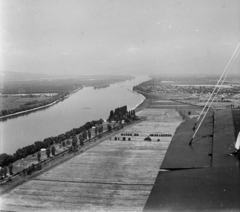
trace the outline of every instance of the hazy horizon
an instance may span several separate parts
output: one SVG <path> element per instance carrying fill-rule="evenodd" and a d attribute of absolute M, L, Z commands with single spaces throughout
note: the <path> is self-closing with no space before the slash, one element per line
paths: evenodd
<path fill-rule="evenodd" d="M 7 71 L 58 75 L 75 74 L 81 75 L 92 74 L 126 74 L 130 75 L 143 74 L 159 74 L 163 73 L 178 74 L 184 73 L 199 74 L 203 73 L 221 74 L 237 46 L 240 40 L 240 0 L 125 0 L 42 0 L 1 0 L 1 10 L 1 64 L 0 71 Z M 230 74 L 239 73 L 240 59 L 238 58 Z"/>

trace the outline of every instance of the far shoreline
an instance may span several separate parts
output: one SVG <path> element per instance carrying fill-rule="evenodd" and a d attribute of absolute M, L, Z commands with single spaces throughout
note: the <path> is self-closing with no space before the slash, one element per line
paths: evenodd
<path fill-rule="evenodd" d="M 146 108 L 150 105 L 151 100 L 156 99 L 160 99 L 161 97 L 158 96 L 153 94 L 154 93 L 147 93 L 137 90 L 132 90 L 135 92 L 141 95 L 145 98 L 139 105 L 134 108 L 135 112 L 138 112 Z M 165 99 L 167 98 L 162 98 L 164 99 Z"/>
<path fill-rule="evenodd" d="M 41 110 L 41 109 L 49 107 L 54 105 L 61 101 L 61 99 L 59 99 L 49 104 L 38 107 L 32 109 L 26 110 L 19 112 L 3 116 L 0 116 L 0 121 L 6 118 L 6 119 L 11 117 L 16 116 L 24 115 L 26 113 L 30 113 L 34 111 Z M 64 100 L 74 93 L 78 91 L 83 89 L 83 87 L 76 89 L 72 91 L 69 95 L 65 96 L 63 100 Z"/>

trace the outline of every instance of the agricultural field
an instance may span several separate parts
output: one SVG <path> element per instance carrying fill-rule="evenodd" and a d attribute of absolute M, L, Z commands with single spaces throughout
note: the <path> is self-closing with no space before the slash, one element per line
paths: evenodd
<path fill-rule="evenodd" d="M 0 96 L 0 110 L 7 110 L 16 108 L 20 108 L 20 106 L 25 104 L 29 102 L 35 101 L 36 100 L 40 102 L 41 101 L 46 100 L 52 98 L 49 96 L 31 97 L 17 96 L 10 96 L 6 97 Z"/>
<path fill-rule="evenodd" d="M 142 211 L 158 174 L 160 166 L 176 129 L 183 120 L 176 111 L 171 109 L 156 109 L 148 108 L 137 113 L 138 116 L 147 117 L 144 121 L 125 128 L 116 134 L 90 149 L 58 166 L 17 187 L 10 192 L 3 195 L 1 209 L 3 210 L 34 211 Z M 171 134 L 171 136 L 156 136 L 156 134 Z M 149 136 L 151 137 L 151 142 L 144 139 Z"/>
<path fill-rule="evenodd" d="M 16 162 L 13 163 L 13 172 L 16 173 L 22 171 L 22 170 L 27 168 L 33 164 L 38 164 L 38 162 L 37 153 L 33 154 L 31 154 L 26 157 L 16 161 Z M 55 153 L 56 155 L 66 150 L 70 147 L 72 146 L 72 138 L 70 138 L 64 140 L 65 146 L 63 146 L 63 142 L 54 144 L 55 149 Z M 41 161 L 47 159 L 46 150 L 46 149 L 42 151 L 41 152 Z M 91 137 L 95 139 L 93 140 L 97 140 L 93 137 L 97 136 L 95 134 L 95 127 L 94 127 L 90 129 L 90 131 L 92 136 Z M 101 125 L 103 126 L 103 130 L 104 132 L 107 131 L 107 125 L 109 125 L 105 122 Z M 80 145 L 79 134 L 76 135 L 77 139 L 77 145 Z M 116 126 L 116 123 L 112 123 L 111 126 L 114 127 Z M 88 139 L 86 139 L 83 143 L 88 142 Z M 53 157 L 52 155 L 51 157 Z"/>

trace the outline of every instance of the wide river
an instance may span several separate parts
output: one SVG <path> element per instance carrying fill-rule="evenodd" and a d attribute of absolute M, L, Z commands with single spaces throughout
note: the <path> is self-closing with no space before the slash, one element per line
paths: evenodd
<path fill-rule="evenodd" d="M 133 86 L 149 79 L 149 76 L 137 76 L 135 79 L 117 83 L 110 85 L 110 87 L 99 89 L 95 89 L 92 87 L 86 87 L 71 95 L 69 98 L 50 107 L 23 115 L 5 120 L 0 122 L 0 145 L 0 153 L 5 153 L 12 154 L 19 148 L 32 144 L 36 141 L 41 141 L 50 136 L 56 136 L 70 130 L 81 126 L 89 121 L 103 119 L 107 119 L 110 113 L 110 111 L 122 106 L 127 105 L 128 109 L 129 110 L 134 108 L 144 100 L 143 96 L 131 90 Z"/>

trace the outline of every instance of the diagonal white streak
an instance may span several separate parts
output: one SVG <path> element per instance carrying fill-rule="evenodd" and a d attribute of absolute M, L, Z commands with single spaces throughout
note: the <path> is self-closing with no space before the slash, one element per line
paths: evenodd
<path fill-rule="evenodd" d="M 218 88 L 217 92 L 212 99 L 212 101 L 211 101 L 209 106 L 208 107 L 208 108 L 200 122 L 197 128 L 194 133 L 190 142 L 191 145 L 193 139 L 197 133 L 201 125 L 209 110 L 214 100 L 214 99 L 217 95 L 221 88 L 221 87 L 226 79 L 230 71 L 238 57 L 240 53 L 240 51 L 236 53 L 236 52 L 235 50 L 234 54 L 235 56 L 235 54 L 238 55 L 234 58 L 233 63 L 232 61 L 233 57 L 232 56 L 227 66 L 226 67 L 230 66 L 229 65 L 231 61 L 232 63 L 226 74 L 222 82 L 221 81 L 221 85 Z M 239 50 L 238 49 L 240 44 L 239 42 L 239 45 L 238 45 L 236 50 Z M 227 69 L 225 68 L 224 73 Z M 222 75 L 220 79 L 222 78 L 223 74 Z M 212 95 L 214 92 L 213 90 Z M 206 103 L 205 107 L 207 105 Z M 215 88 L 217 87 L 216 85 Z M 219 82 L 218 83 L 219 85 Z"/>
<path fill-rule="evenodd" d="M 214 93 L 218 86 L 225 73 L 228 68 L 228 67 L 230 64 L 240 45 L 240 43 L 239 43 L 233 54 L 224 70 L 216 85 L 215 85 L 214 89 L 208 99 L 205 105 L 197 119 L 197 123 L 200 118 L 203 112 L 207 106 Z"/>

